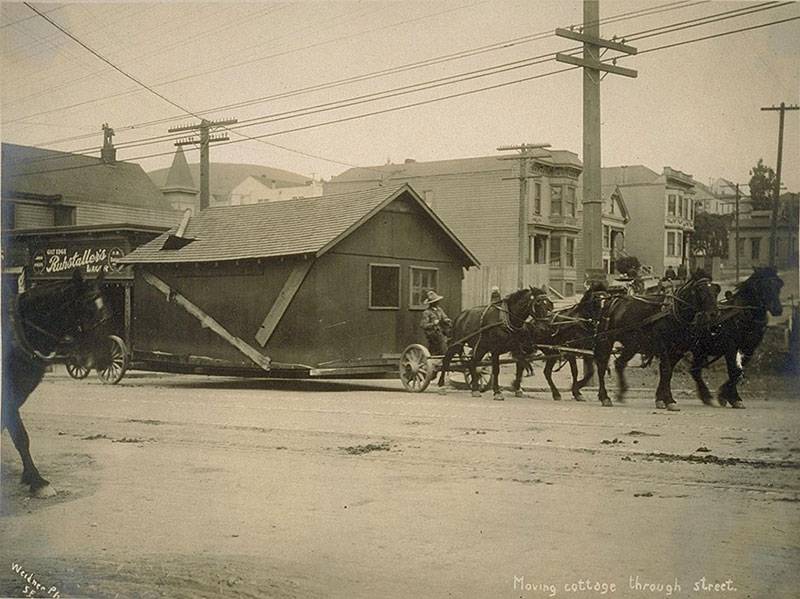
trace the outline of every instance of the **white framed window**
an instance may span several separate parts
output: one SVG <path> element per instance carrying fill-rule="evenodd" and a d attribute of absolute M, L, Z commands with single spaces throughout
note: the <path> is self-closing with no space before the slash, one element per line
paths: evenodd
<path fill-rule="evenodd" d="M 550 267 L 555 268 L 560 268 L 562 264 L 561 251 L 561 237 L 557 236 L 550 236 Z"/>
<path fill-rule="evenodd" d="M 575 238 L 567 237 L 565 240 L 565 266 L 572 269 L 575 265 Z"/>
<path fill-rule="evenodd" d="M 541 199 L 542 187 L 540 182 L 534 182 L 533 209 L 533 215 L 541 215 Z"/>
<path fill-rule="evenodd" d="M 369 264 L 369 309 L 400 309 L 400 272 L 401 268 L 399 264 Z"/>
<path fill-rule="evenodd" d="M 667 256 L 677 256 L 677 241 L 676 232 L 672 231 L 668 231 L 666 241 L 667 246 L 666 250 Z"/>
<path fill-rule="evenodd" d="M 426 307 L 423 301 L 428 290 L 438 291 L 438 269 L 434 268 L 420 267 L 411 266 L 409 269 L 410 293 L 409 304 L 409 309 L 423 309 Z"/>
<path fill-rule="evenodd" d="M 671 216 L 676 216 L 676 209 L 677 197 L 673 194 L 668 195 L 667 210 L 667 214 Z"/>
<path fill-rule="evenodd" d="M 576 213 L 576 188 L 572 186 L 565 186 L 564 192 L 565 200 L 565 216 L 575 217 Z"/>
<path fill-rule="evenodd" d="M 603 248 L 605 249 L 609 249 L 610 247 L 610 227 L 607 225 L 603 225 Z"/>
<path fill-rule="evenodd" d="M 559 216 L 563 214 L 562 201 L 562 186 L 558 185 L 551 185 L 551 215 L 557 215 Z"/>
<path fill-rule="evenodd" d="M 530 241 L 530 253 L 529 260 L 534 264 L 547 264 L 547 235 L 536 234 L 529 237 Z"/>

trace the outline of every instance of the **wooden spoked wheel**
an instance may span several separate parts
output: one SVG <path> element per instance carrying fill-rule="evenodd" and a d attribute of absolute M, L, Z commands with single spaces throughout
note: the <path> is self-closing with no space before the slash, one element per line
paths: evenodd
<path fill-rule="evenodd" d="M 422 392 L 427 388 L 434 376 L 436 371 L 428 349 L 424 346 L 417 344 L 412 344 L 403 351 L 400 358 L 399 369 L 400 378 L 406 390 L 410 392 Z"/>
<path fill-rule="evenodd" d="M 81 361 L 77 358 L 69 358 L 65 365 L 68 375 L 72 378 L 78 380 L 86 378 L 90 374 L 90 369 L 81 363 Z"/>
<path fill-rule="evenodd" d="M 107 338 L 105 345 L 100 349 L 99 354 L 97 371 L 98 377 L 104 384 L 116 384 L 122 379 L 129 365 L 128 350 L 123 340 L 116 336 L 112 335 Z"/>

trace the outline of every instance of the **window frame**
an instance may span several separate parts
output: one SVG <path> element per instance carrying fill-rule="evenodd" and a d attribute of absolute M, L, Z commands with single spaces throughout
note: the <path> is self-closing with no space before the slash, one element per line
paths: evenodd
<path fill-rule="evenodd" d="M 559 184 L 550 184 L 550 216 L 563 216 L 563 186 Z M 554 210 L 557 205 L 558 207 L 558 211 Z M 559 192 L 556 194 L 556 190 Z"/>
<path fill-rule="evenodd" d="M 565 268 L 575 268 L 575 256 L 576 238 L 569 236 L 565 238 L 565 246 L 564 250 L 565 254 L 564 259 Z"/>
<path fill-rule="evenodd" d="M 542 186 L 540 182 L 534 182 L 533 205 L 533 214 L 537 216 L 541 216 L 542 190 Z"/>
<path fill-rule="evenodd" d="M 576 214 L 576 210 L 577 200 L 576 187 L 569 185 L 563 186 L 562 201 L 567 209 L 564 215 L 575 218 Z"/>
<path fill-rule="evenodd" d="M 401 277 L 402 265 L 395 263 L 376 263 L 370 262 L 368 265 L 368 310 L 401 310 L 401 299 L 402 279 Z M 397 306 L 375 306 L 372 304 L 373 296 L 372 290 L 373 274 L 373 267 L 390 268 L 396 269 L 398 286 L 397 293 Z"/>
<path fill-rule="evenodd" d="M 548 264 L 550 268 L 563 268 L 562 249 L 562 245 L 561 243 L 562 237 L 557 235 L 551 235 L 549 239 Z M 554 249 L 557 249 L 557 254 L 554 261 Z"/>
<path fill-rule="evenodd" d="M 677 194 L 669 194 L 667 200 L 667 216 L 676 216 L 677 200 Z"/>
<path fill-rule="evenodd" d="M 667 231 L 666 240 L 666 255 L 669 257 L 673 257 L 677 256 L 677 231 Z M 673 241 L 670 244 L 670 238 Z"/>
<path fill-rule="evenodd" d="M 750 255 L 751 260 L 760 260 L 760 243 L 761 239 L 757 237 L 753 237 L 750 241 L 751 251 L 751 257 Z"/>
<path fill-rule="evenodd" d="M 411 265 L 408 267 L 409 277 L 409 285 L 408 308 L 410 310 L 424 310 L 427 306 L 422 303 L 417 304 L 413 303 L 413 298 L 415 289 L 414 284 L 414 271 L 424 271 L 433 272 L 435 280 L 433 286 L 422 286 L 420 289 L 420 296 L 422 302 L 422 293 L 427 289 L 438 289 L 439 281 L 438 273 L 440 269 L 435 267 L 428 267 Z"/>

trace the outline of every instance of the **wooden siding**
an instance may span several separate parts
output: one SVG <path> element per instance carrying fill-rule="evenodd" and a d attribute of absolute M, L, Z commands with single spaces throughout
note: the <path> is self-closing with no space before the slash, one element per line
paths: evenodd
<path fill-rule="evenodd" d="M 316 260 L 263 350 L 275 362 L 304 364 L 315 366 L 335 361 L 376 358 L 386 354 L 398 354 L 410 343 L 425 341 L 419 325 L 421 310 L 409 308 L 410 266 L 436 267 L 439 272 L 439 292 L 446 296 L 442 306 L 453 316 L 461 310 L 460 294 L 462 271 L 457 251 L 418 206 L 400 199 L 376 215 L 328 253 Z M 249 361 L 232 347 L 179 308 L 166 302 L 164 297 L 142 280 L 142 269 L 149 270 L 189 299 L 233 334 L 252 344 L 264 319 L 300 258 L 294 258 L 180 265 L 136 265 L 134 319 L 134 350 L 206 356 L 244 365 Z M 372 310 L 368 309 L 369 285 L 369 264 L 376 263 L 400 264 L 400 308 L 396 310 Z"/>
<path fill-rule="evenodd" d="M 147 209 L 126 206 L 96 203 L 92 202 L 81 202 L 73 201 L 68 204 L 76 207 L 75 225 L 94 225 L 114 223 L 125 223 L 169 227 L 179 223 L 182 215 L 179 211 L 155 211 Z"/>
<path fill-rule="evenodd" d="M 54 213 L 52 205 L 45 205 L 22 203 L 16 203 L 15 208 L 15 218 L 14 229 L 21 229 L 51 227 L 54 225 Z"/>

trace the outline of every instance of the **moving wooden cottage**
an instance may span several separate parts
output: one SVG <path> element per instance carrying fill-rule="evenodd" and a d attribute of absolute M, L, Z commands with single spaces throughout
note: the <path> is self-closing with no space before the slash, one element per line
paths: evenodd
<path fill-rule="evenodd" d="M 478 266 L 478 261 L 408 185 L 320 197 L 242 206 L 211 208 L 183 221 L 180 227 L 141 246 L 120 261 L 134 266 L 135 288 L 133 339 L 133 367 L 162 371 L 307 377 L 368 376 L 396 372 L 398 356 L 407 345 L 425 340 L 419 325 L 425 292 L 433 288 L 446 297 L 441 304 L 451 316 L 460 312 L 461 285 L 465 267 Z"/>

